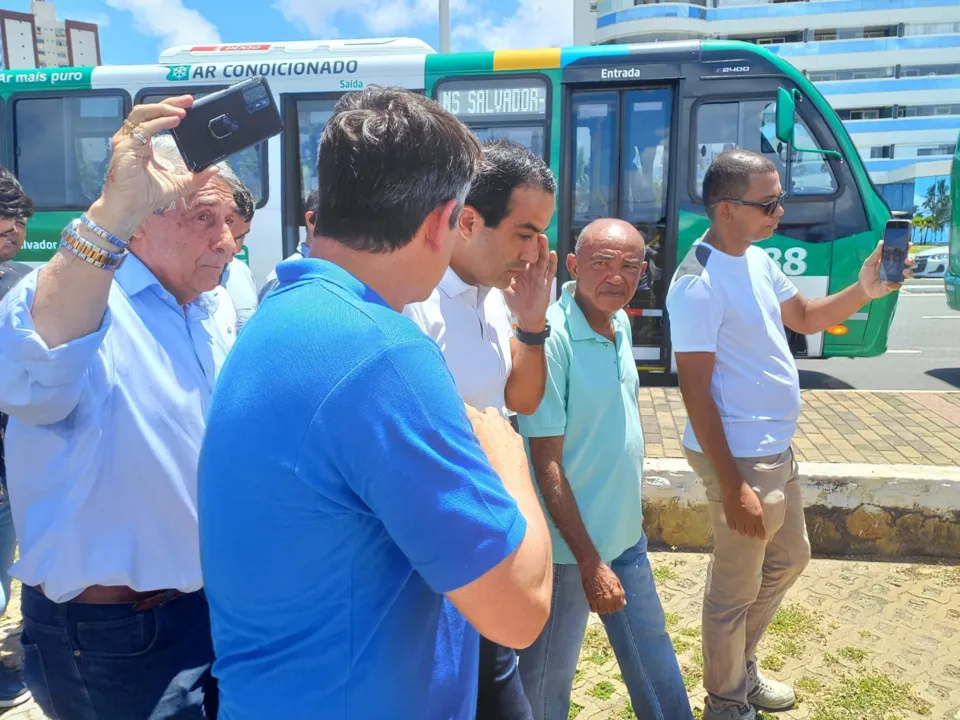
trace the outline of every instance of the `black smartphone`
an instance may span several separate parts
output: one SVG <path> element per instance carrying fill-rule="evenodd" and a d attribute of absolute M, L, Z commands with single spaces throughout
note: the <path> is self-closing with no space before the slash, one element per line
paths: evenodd
<path fill-rule="evenodd" d="M 265 77 L 257 76 L 196 100 L 179 124 L 171 133 L 188 168 L 195 173 L 213 165 L 235 153 L 255 145 L 280 133 L 283 129 L 279 111 Z"/>
<path fill-rule="evenodd" d="M 907 251 L 912 229 L 912 221 L 908 219 L 889 219 L 886 224 L 883 237 L 882 259 L 879 276 L 881 281 L 899 283 L 904 281 L 904 271 L 907 255 Z"/>

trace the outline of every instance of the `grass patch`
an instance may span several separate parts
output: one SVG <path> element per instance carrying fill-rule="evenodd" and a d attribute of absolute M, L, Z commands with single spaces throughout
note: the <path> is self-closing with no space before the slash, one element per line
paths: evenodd
<path fill-rule="evenodd" d="M 792 605 L 779 608 L 768 628 L 768 632 L 775 637 L 794 640 L 800 640 L 820 635 L 820 622 L 817 616 L 798 605 Z"/>
<path fill-rule="evenodd" d="M 830 653 L 825 653 L 823 656 L 824 665 L 825 664 L 832 667 L 837 667 L 841 665 L 839 659 L 834 655 Z"/>
<path fill-rule="evenodd" d="M 790 638 L 785 638 L 777 643 L 776 648 L 779 654 L 792 658 L 799 658 L 802 654 L 805 648 L 804 645 Z"/>
<path fill-rule="evenodd" d="M 701 648 L 697 648 L 694 652 L 689 660 L 681 664 L 682 678 L 686 689 L 690 690 L 696 687 L 702 680 L 703 657 Z"/>
<path fill-rule="evenodd" d="M 768 655 L 761 659 L 759 663 L 761 668 L 777 672 L 782 670 L 785 665 L 784 659 L 777 655 Z"/>
<path fill-rule="evenodd" d="M 665 612 L 665 624 L 667 630 L 671 630 L 677 626 L 680 621 L 680 615 L 674 612 Z"/>
<path fill-rule="evenodd" d="M 694 688 L 702 681 L 702 669 L 696 668 L 691 668 L 689 669 L 682 669 L 682 679 L 685 687 L 688 691 Z"/>
<path fill-rule="evenodd" d="M 685 637 L 696 638 L 700 638 L 702 633 L 700 626 L 694 626 L 692 627 L 685 628 L 680 631 L 680 635 Z"/>
<path fill-rule="evenodd" d="M 580 705 L 575 702 L 571 702 L 568 714 L 568 720 L 573 720 L 578 717 L 580 713 L 585 707 Z"/>
<path fill-rule="evenodd" d="M 613 652 L 605 631 L 602 626 L 593 626 L 586 631 L 582 648 L 583 650 L 583 659 L 592 663 L 599 665 L 603 665 L 613 657 Z"/>
<path fill-rule="evenodd" d="M 795 685 L 795 689 L 807 694 L 814 695 L 820 692 L 823 688 L 822 682 L 813 676 L 805 676 L 796 681 Z"/>
<path fill-rule="evenodd" d="M 583 671 L 581 668 L 577 668 L 575 672 L 574 679 L 574 683 L 575 683 L 579 682 L 583 675 Z"/>
<path fill-rule="evenodd" d="M 868 630 L 861 630 L 859 633 L 860 637 L 864 639 L 869 639 L 873 637 L 874 637 L 872 632 Z"/>
<path fill-rule="evenodd" d="M 845 659 L 858 663 L 863 662 L 866 658 L 868 653 L 863 649 L 851 646 L 845 646 L 838 653 Z"/>
<path fill-rule="evenodd" d="M 678 574 L 669 566 L 662 565 L 653 568 L 652 572 L 656 583 L 660 584 L 678 579 Z"/>
<path fill-rule="evenodd" d="M 588 694 L 601 700 L 607 700 L 612 696 L 616 689 L 614 685 L 610 681 L 604 680 L 598 683 L 588 691 Z"/>
<path fill-rule="evenodd" d="M 637 720 L 637 716 L 633 708 L 630 700 L 628 699 L 624 705 L 616 711 L 615 718 L 622 720 Z"/>
<path fill-rule="evenodd" d="M 930 715 L 930 709 L 914 692 L 909 684 L 895 682 L 883 673 L 869 673 L 854 677 L 846 677 L 821 700 L 816 701 L 811 720 L 890 720 L 899 716 L 900 712 L 912 711 L 921 715 Z"/>
<path fill-rule="evenodd" d="M 675 652 L 678 656 L 693 647 L 692 643 L 680 637 L 672 638 L 672 641 Z"/>
<path fill-rule="evenodd" d="M 617 672 L 615 676 L 615 679 L 622 683 L 624 682 L 622 674 L 622 673 Z"/>
<path fill-rule="evenodd" d="M 698 707 L 693 709 L 693 713 L 694 720 L 703 720 L 703 709 Z"/>

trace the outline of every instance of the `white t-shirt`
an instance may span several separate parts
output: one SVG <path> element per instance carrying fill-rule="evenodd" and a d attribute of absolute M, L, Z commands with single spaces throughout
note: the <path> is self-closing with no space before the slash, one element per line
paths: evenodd
<path fill-rule="evenodd" d="M 797 294 L 797 289 L 765 251 L 752 245 L 743 256 L 730 256 L 700 240 L 695 243 L 678 268 L 671 283 L 666 300 L 674 352 L 714 352 L 716 357 L 711 386 L 711 393 L 719 410 L 730 449 L 734 457 L 758 457 L 778 454 L 790 447 L 801 408 L 798 372 L 784 331 L 780 304 Z M 700 446 L 688 421 L 683 442 L 687 448 L 700 452 Z"/>
<path fill-rule="evenodd" d="M 439 285 L 425 301 L 405 306 L 403 313 L 412 320 L 428 335 L 437 342 L 442 351 L 464 401 L 481 410 L 494 406 L 505 419 L 508 415 L 504 396 L 505 386 L 512 367 L 510 340 L 512 333 L 511 317 L 502 292 L 498 289 L 472 286 L 465 282 L 449 267 Z"/>
<path fill-rule="evenodd" d="M 257 309 L 259 304 L 257 296 L 256 282 L 252 271 L 246 263 L 235 257 L 227 266 L 223 279 L 223 284 L 233 302 L 237 315 L 237 333 Z"/>

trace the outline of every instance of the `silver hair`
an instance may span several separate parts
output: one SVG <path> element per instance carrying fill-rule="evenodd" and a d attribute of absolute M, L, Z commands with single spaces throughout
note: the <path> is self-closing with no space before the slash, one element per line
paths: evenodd
<path fill-rule="evenodd" d="M 163 134 L 152 137 L 151 142 L 154 158 L 158 165 L 171 172 L 181 174 L 190 172 L 189 171 L 172 136 L 168 134 Z M 220 180 L 227 185 L 232 193 L 235 184 L 242 184 L 238 177 L 226 161 L 222 161 L 215 166 L 220 170 L 214 181 Z M 166 207 L 156 210 L 155 214 L 161 215 L 177 208 L 179 200 Z"/>

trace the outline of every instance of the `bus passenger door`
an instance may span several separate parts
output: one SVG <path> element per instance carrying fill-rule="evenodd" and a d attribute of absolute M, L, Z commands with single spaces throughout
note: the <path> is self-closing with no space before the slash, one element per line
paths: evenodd
<path fill-rule="evenodd" d="M 566 169 L 560 207 L 566 217 L 561 219 L 561 228 L 570 228 L 564 253 L 573 251 L 578 235 L 594 219 L 612 217 L 627 221 L 640 231 L 646 242 L 646 269 L 636 293 L 626 309 L 631 322 L 635 357 L 640 371 L 665 372 L 669 363 L 663 320 L 669 268 L 674 260 L 677 233 L 676 214 L 668 211 L 668 170 L 675 143 L 674 112 L 675 88 L 659 86 L 599 90 L 575 89 L 570 92 L 567 107 Z"/>

